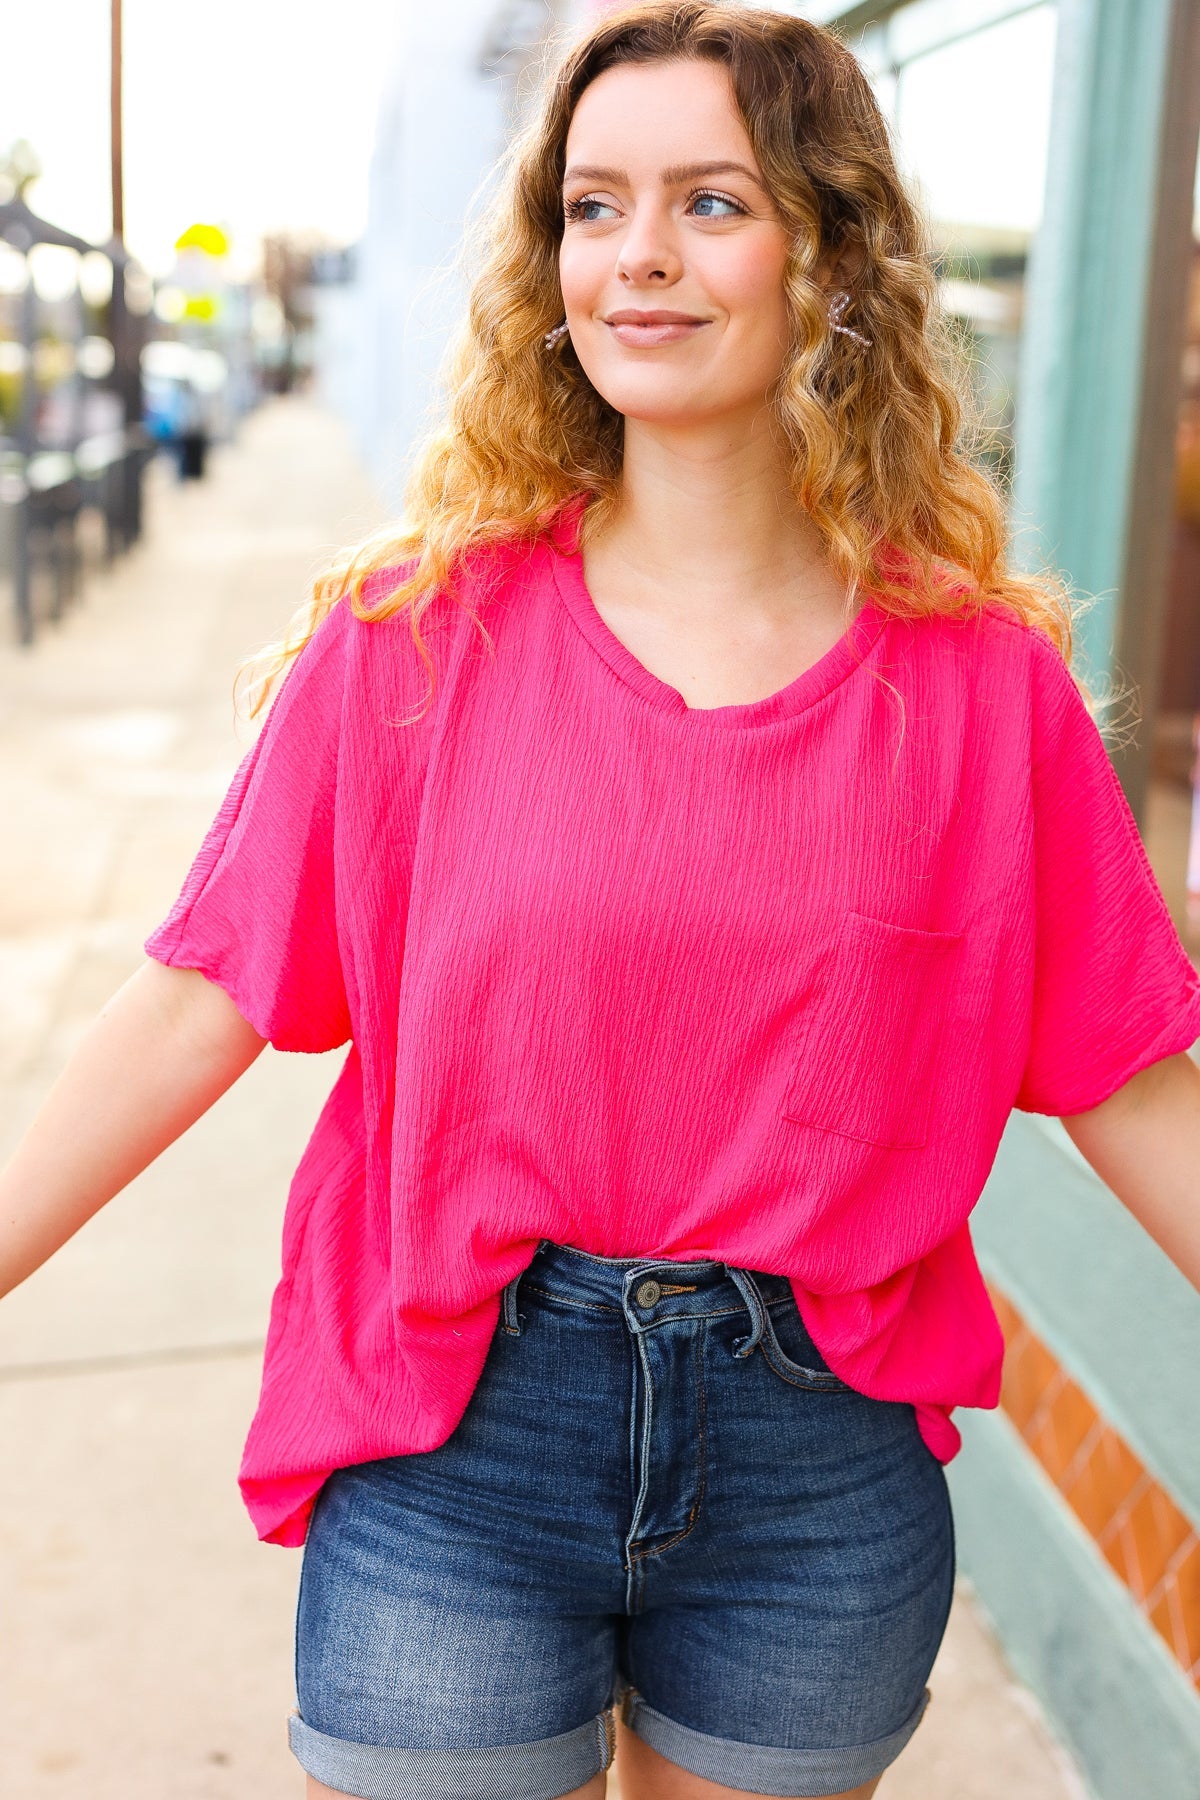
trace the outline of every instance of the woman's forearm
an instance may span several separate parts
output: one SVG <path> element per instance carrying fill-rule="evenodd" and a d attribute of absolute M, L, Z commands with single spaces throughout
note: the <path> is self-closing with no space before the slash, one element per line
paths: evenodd
<path fill-rule="evenodd" d="M 1186 1053 L 1163 1059 L 1140 1072 L 1100 1106 L 1061 1121 L 1074 1142 L 1094 1169 L 1192 1283 L 1200 1290 L 1200 1068 Z"/>
<path fill-rule="evenodd" d="M 150 961 L 117 992 L 87 1032 L 0 1177 L 0 1295 L 19 1284 L 211 1106 L 259 1054 L 265 1044 L 223 991 L 194 970 L 171 969 Z"/>

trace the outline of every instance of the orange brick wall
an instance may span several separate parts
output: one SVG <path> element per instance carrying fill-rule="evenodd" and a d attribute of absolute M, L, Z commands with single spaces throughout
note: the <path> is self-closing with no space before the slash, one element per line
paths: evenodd
<path fill-rule="evenodd" d="M 1032 1330 L 1008 1298 L 993 1287 L 990 1291 L 1006 1339 L 1001 1405 L 1031 1451 L 1189 1678 L 1200 1693 L 1200 1534 Z"/>

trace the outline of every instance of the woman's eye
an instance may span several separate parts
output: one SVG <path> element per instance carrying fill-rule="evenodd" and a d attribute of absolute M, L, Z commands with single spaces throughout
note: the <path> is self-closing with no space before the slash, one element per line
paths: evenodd
<path fill-rule="evenodd" d="M 692 205 L 697 217 L 716 218 L 734 216 L 741 213 L 745 210 L 739 203 L 728 196 L 713 192 L 705 191 L 693 196 Z M 728 211 L 719 211 L 724 207 Z"/>
<path fill-rule="evenodd" d="M 597 222 L 597 215 L 594 209 L 605 209 L 607 204 L 595 198 L 585 197 L 568 200 L 564 202 L 564 214 L 567 222 Z M 609 211 L 615 210 L 608 206 Z"/>
<path fill-rule="evenodd" d="M 705 190 L 693 194 L 689 201 L 689 208 L 696 217 L 708 219 L 728 218 L 744 214 L 746 209 L 738 201 L 727 195 Z M 567 223 L 579 222 L 586 223 L 601 222 L 603 215 L 616 213 L 616 207 L 591 195 L 564 200 L 564 216 Z"/>

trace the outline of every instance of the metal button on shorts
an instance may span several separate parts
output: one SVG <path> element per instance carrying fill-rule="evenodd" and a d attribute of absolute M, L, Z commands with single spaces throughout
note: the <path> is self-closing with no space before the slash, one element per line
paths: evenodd
<path fill-rule="evenodd" d="M 648 1280 L 639 1284 L 635 1291 L 635 1299 L 638 1305 L 647 1309 L 653 1307 L 661 1297 L 661 1286 L 656 1280 Z"/>

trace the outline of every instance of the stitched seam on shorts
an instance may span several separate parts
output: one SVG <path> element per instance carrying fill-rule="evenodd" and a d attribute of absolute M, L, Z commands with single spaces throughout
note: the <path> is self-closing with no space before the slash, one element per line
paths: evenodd
<path fill-rule="evenodd" d="M 622 1309 L 606 1304 L 570 1299 L 562 1295 L 541 1288 L 532 1283 L 527 1282 L 522 1284 L 526 1292 L 537 1293 L 543 1297 L 564 1305 L 589 1310 L 600 1310 L 617 1317 Z"/>
<path fill-rule="evenodd" d="M 676 1313 L 668 1314 L 641 1327 L 644 1331 L 656 1330 L 661 1326 L 684 1321 L 697 1321 L 730 1316 L 746 1310 L 743 1304 L 699 1312 L 687 1310 Z"/>
<path fill-rule="evenodd" d="M 661 1544 L 643 1549 L 636 1549 L 631 1552 L 631 1564 L 637 1564 L 656 1556 L 680 1542 L 690 1534 L 699 1515 L 700 1498 L 699 1495 L 690 1509 L 686 1525 L 672 1537 Z"/>
<path fill-rule="evenodd" d="M 608 1304 L 571 1299 L 550 1290 L 543 1289 L 528 1280 L 522 1280 L 522 1292 L 535 1293 L 546 1299 L 568 1306 L 590 1310 L 599 1310 L 617 1317 L 623 1309 Z M 654 1330 L 660 1326 L 677 1322 L 681 1319 L 692 1320 L 726 1317 L 745 1310 L 742 1304 L 701 1313 L 684 1312 L 669 1315 L 643 1326 L 643 1330 Z M 789 1304 L 786 1300 L 770 1303 L 775 1306 Z"/>
<path fill-rule="evenodd" d="M 631 1552 L 631 1563 L 637 1563 L 658 1555 L 680 1542 L 690 1534 L 699 1518 L 705 1494 L 707 1460 L 706 1455 L 707 1425 L 703 1354 L 706 1333 L 697 1333 L 698 1396 L 697 1417 L 697 1453 L 698 1457 L 697 1494 L 684 1528 L 662 1544 L 642 1550 Z"/>

